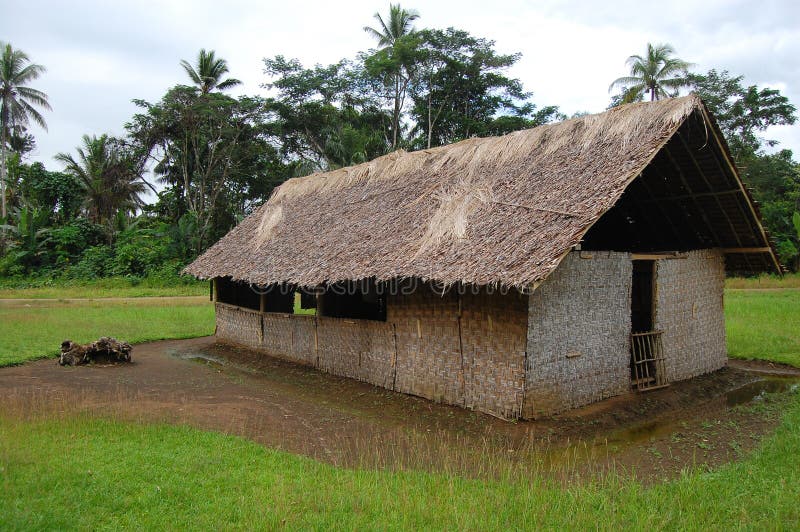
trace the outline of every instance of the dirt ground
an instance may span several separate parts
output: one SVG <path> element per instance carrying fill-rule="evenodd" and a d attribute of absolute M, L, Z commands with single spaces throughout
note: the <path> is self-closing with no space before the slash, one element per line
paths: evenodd
<path fill-rule="evenodd" d="M 189 340 L 153 342 L 134 346 L 132 364 L 60 368 L 53 359 L 0 369 L 0 407 L 12 416 L 71 415 L 79 411 L 133 421 L 180 423 L 246 437 L 270 447 L 306 455 L 342 466 L 428 469 L 478 476 L 502 474 L 511 470 L 524 475 L 549 474 L 565 480 L 596 475 L 611 470 L 634 475 L 647 482 L 674 477 L 687 468 L 712 468 L 742 456 L 770 433 L 780 420 L 781 407 L 798 388 L 800 370 L 773 364 L 735 361 L 718 372 L 647 393 L 621 396 L 552 418 L 512 423 L 481 414 L 390 391 L 216 342 L 211 337 Z"/>

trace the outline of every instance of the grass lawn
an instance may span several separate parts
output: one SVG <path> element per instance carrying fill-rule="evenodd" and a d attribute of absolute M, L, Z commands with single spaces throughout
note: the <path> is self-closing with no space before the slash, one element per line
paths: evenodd
<path fill-rule="evenodd" d="M 726 288 L 745 289 L 765 289 L 788 288 L 800 288 L 800 273 L 791 273 L 780 276 L 771 274 L 763 274 L 759 276 L 746 278 L 740 277 L 727 278 L 725 282 Z"/>
<path fill-rule="evenodd" d="M 472 480 L 453 475 L 341 469 L 225 435 L 195 430 L 184 426 L 142 425 L 82 417 L 36 421 L 0 419 L 0 529 L 214 529 L 225 528 L 268 529 L 385 529 L 616 529 L 633 527 L 637 529 L 796 529 L 800 520 L 800 396 L 794 396 L 776 434 L 742 462 L 729 464 L 713 472 L 690 471 L 677 480 L 646 487 L 630 479 L 612 477 L 562 488 L 541 479 Z"/>
<path fill-rule="evenodd" d="M 91 302 L 78 305 L 67 304 L 45 307 L 0 307 L 0 366 L 18 363 L 28 360 L 58 354 L 62 340 L 67 339 L 83 343 L 95 340 L 101 336 L 112 336 L 133 343 L 153 340 L 196 337 L 212 334 L 214 329 L 214 316 L 213 305 L 206 301 L 196 303 L 164 304 L 157 301 L 144 299 L 140 301 L 114 302 Z"/>
<path fill-rule="evenodd" d="M 242 439 L 181 426 L 145 425 L 83 416 L 25 420 L 0 416 L 0 529 L 286 528 L 511 529 L 564 528 L 796 529 L 800 522 L 800 393 L 789 398 L 778 430 L 754 454 L 711 472 L 688 470 L 680 479 L 646 487 L 631 479 L 614 476 L 561 487 L 540 478 L 481 480 L 417 471 L 400 472 L 343 469 L 261 446 Z M 142 303 L 93 303 L 76 307 L 0 309 L 0 364 L 55 351 L 65 335 L 83 342 L 110 333 L 131 341 L 208 334 L 214 329 L 212 305 L 168 306 Z M 800 365 L 800 291 L 726 291 L 728 342 L 732 356 L 775 360 Z M 769 399 L 747 408 L 768 408 Z"/>
<path fill-rule="evenodd" d="M 79 284 L 64 286 L 49 286 L 22 288 L 16 288 L 0 287 L 0 299 L 45 299 L 118 298 L 145 297 L 181 296 L 209 296 L 209 287 L 208 282 L 193 282 L 189 284 L 179 284 L 164 286 L 157 286 L 146 283 L 133 285 L 128 282 L 114 282 L 113 279 L 106 282 L 99 281 L 93 283 Z"/>
<path fill-rule="evenodd" d="M 786 289 L 765 291 L 727 290 L 725 295 L 726 323 L 729 356 L 734 358 L 771 360 L 800 367 L 800 289 Z"/>

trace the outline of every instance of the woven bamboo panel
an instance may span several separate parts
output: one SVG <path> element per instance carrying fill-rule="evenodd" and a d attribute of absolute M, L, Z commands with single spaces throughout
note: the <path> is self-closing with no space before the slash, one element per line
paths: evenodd
<path fill-rule="evenodd" d="M 395 324 L 397 337 L 397 365 L 396 390 L 451 404 L 463 405 L 463 388 L 462 359 L 459 346 L 458 302 L 456 294 L 437 295 L 430 287 L 423 287 L 412 294 L 394 296 L 389 299 L 387 307 L 387 320 Z"/>
<path fill-rule="evenodd" d="M 484 288 L 475 294 L 468 292 L 460 295 L 455 291 L 440 296 L 429 287 L 424 287 L 412 294 L 390 298 L 388 308 L 388 319 L 395 324 L 397 336 L 397 390 L 444 402 L 463 406 L 507 418 L 518 418 L 521 413 L 525 376 L 524 367 L 527 321 L 527 298 L 514 291 L 508 294 L 489 294 Z"/>
<path fill-rule="evenodd" d="M 315 322 L 313 317 L 302 315 L 298 315 L 274 313 L 266 313 L 262 316 L 264 336 L 262 346 L 270 355 L 316 366 L 317 359 L 314 340 L 315 330 Z"/>
<path fill-rule="evenodd" d="M 391 389 L 394 377 L 394 356 L 395 351 L 393 327 L 390 323 L 366 320 L 354 320 L 319 317 L 317 325 L 318 345 L 317 352 L 320 369 L 336 375 L 353 378 Z"/>
<path fill-rule="evenodd" d="M 727 359 L 723 303 L 725 268 L 723 255 L 716 250 L 689 251 L 688 258 L 681 260 L 661 260 L 656 263 L 656 293 L 655 328 L 664 331 L 663 342 L 667 381 L 677 381 L 716 370 L 726 365 Z"/>
<path fill-rule="evenodd" d="M 629 335 L 631 326 L 630 301 L 632 278 L 632 263 L 627 253 L 599 252 L 586 253 L 572 252 L 552 275 L 530 296 L 525 403 L 522 415 L 527 418 L 552 414 L 626 392 L 630 385 Z"/>
<path fill-rule="evenodd" d="M 215 304 L 216 318 L 216 337 L 254 348 L 261 348 L 262 331 L 260 313 L 222 303 Z"/>
<path fill-rule="evenodd" d="M 525 373 L 524 367 L 527 326 L 527 297 L 515 292 L 505 295 L 487 293 L 484 288 L 477 296 L 470 293 L 462 295 L 461 331 L 464 362 L 464 406 L 507 418 L 519 418 L 522 413 Z"/>

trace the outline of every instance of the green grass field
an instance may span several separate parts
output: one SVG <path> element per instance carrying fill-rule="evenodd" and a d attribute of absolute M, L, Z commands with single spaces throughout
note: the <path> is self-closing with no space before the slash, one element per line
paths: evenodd
<path fill-rule="evenodd" d="M 734 358 L 771 360 L 800 367 L 800 289 L 771 290 L 765 291 L 732 290 L 728 289 L 725 296 L 726 324 L 729 356 Z"/>
<path fill-rule="evenodd" d="M 481 480 L 417 471 L 399 472 L 343 469 L 261 446 L 239 438 L 179 426 L 143 425 L 84 416 L 29 420 L 0 416 L 0 529 L 234 528 L 457 529 L 613 528 L 748 529 L 797 529 L 800 519 L 800 393 L 789 399 L 780 426 L 761 448 L 744 459 L 709 472 L 688 469 L 680 479 L 647 487 L 629 478 L 615 475 L 562 487 L 540 478 Z M 94 303 L 76 308 L 65 305 L 54 308 L 0 309 L 0 363 L 9 363 L 54 352 L 65 333 L 81 342 L 111 333 L 131 341 L 208 334 L 213 330 L 213 308 L 207 303 L 174 308 L 143 300 L 140 304 Z M 726 291 L 728 343 L 731 356 L 774 360 L 800 365 L 800 290 L 764 291 Z"/>
<path fill-rule="evenodd" d="M 741 462 L 727 465 L 713 472 L 690 471 L 677 480 L 646 487 L 620 475 L 560 488 L 541 478 L 478 480 L 443 474 L 342 469 L 260 446 L 241 439 L 179 426 L 141 425 L 82 417 L 39 421 L 20 421 L 0 418 L 0 529 L 232 529 L 456 529 L 463 530 L 556 528 L 561 529 L 796 529 L 800 522 L 800 397 L 794 397 L 779 429 L 760 449 Z"/>
<path fill-rule="evenodd" d="M 144 283 L 134 285 L 129 282 L 114 280 L 113 279 L 81 284 L 74 284 L 63 286 L 46 286 L 19 288 L 0 287 L 0 299 L 80 299 L 148 297 L 193 296 L 209 296 L 209 286 L 207 282 L 194 282 L 187 284 L 178 284 L 167 286 L 160 286 Z"/>
<path fill-rule="evenodd" d="M 735 277 L 727 278 L 725 282 L 726 288 L 741 289 L 769 289 L 792 288 L 800 288 L 800 273 L 788 273 L 780 276 L 773 274 L 763 274 L 759 276 L 746 278 L 742 277 Z"/>
<path fill-rule="evenodd" d="M 64 304 L 47 307 L 7 307 L 0 305 L 0 366 L 19 363 L 27 360 L 56 355 L 63 340 L 68 339 L 82 343 L 95 340 L 101 336 L 112 336 L 133 343 L 155 340 L 194 337 L 212 334 L 214 329 L 214 308 L 209 302 L 165 304 L 151 299 L 143 299 L 139 301 L 111 302 L 98 301 L 78 304 Z"/>

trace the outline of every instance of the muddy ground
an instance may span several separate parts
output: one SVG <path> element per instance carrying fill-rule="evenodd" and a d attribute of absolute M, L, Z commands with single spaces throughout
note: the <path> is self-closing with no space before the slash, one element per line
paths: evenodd
<path fill-rule="evenodd" d="M 726 369 L 648 393 L 621 396 L 544 420 L 511 422 L 389 391 L 216 342 L 212 338 L 146 343 L 134 346 L 132 364 L 63 368 L 50 359 L 0 369 L 0 406 L 8 415 L 28 417 L 62 415 L 86 412 L 127 420 L 178 423 L 239 435 L 272 447 L 306 455 L 342 466 L 428 469 L 480 477 L 512 472 L 518 475 L 551 475 L 565 480 L 596 475 L 611 469 L 650 482 L 673 477 L 685 469 L 714 467 L 739 458 L 752 449 L 779 424 L 781 408 L 797 390 L 800 371 L 776 364 L 733 361 Z"/>

